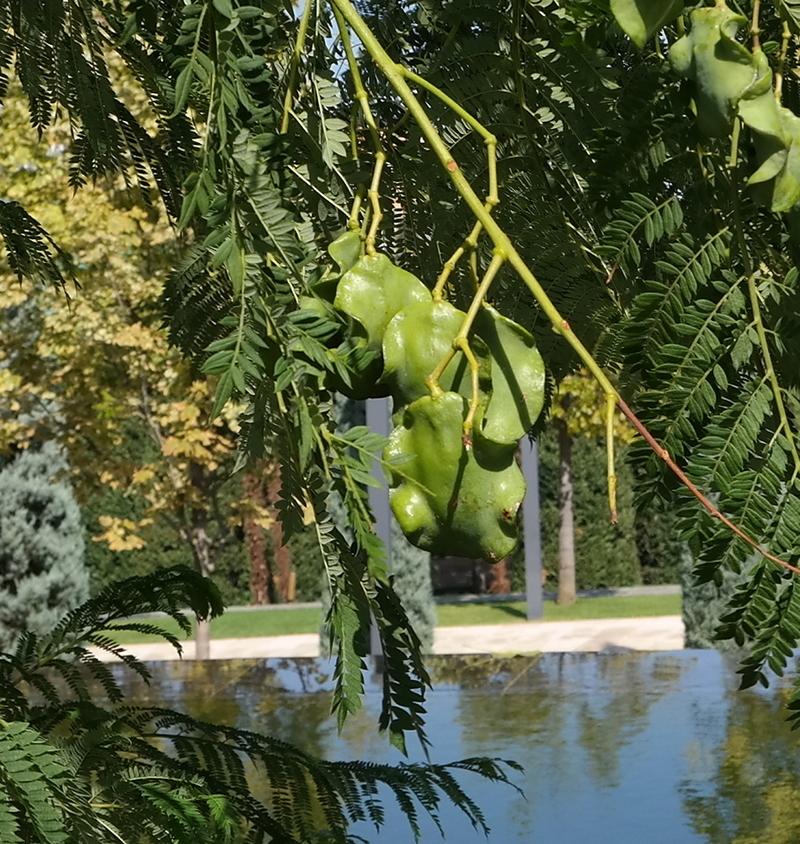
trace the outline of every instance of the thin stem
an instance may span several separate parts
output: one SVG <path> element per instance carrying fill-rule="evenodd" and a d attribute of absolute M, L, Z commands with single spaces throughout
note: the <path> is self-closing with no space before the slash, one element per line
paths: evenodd
<path fill-rule="evenodd" d="M 361 207 L 366 191 L 363 185 L 359 185 L 357 192 L 352 205 L 348 221 L 348 229 L 359 229 L 360 225 L 358 219 Z"/>
<path fill-rule="evenodd" d="M 386 160 L 385 152 L 380 151 L 375 152 L 375 161 L 372 178 L 368 192 L 372 213 L 372 221 L 365 240 L 366 254 L 375 255 L 375 245 L 378 229 L 383 216 L 380 204 L 380 198 L 379 187 L 384 165 Z"/>
<path fill-rule="evenodd" d="M 471 380 L 471 397 L 469 409 L 463 425 L 463 439 L 465 446 L 469 447 L 472 441 L 471 434 L 475 416 L 479 403 L 479 366 L 469 344 L 468 338 L 469 332 L 491 284 L 505 261 L 505 257 L 496 252 L 474 296 L 470 307 L 450 349 L 436 368 L 426 380 L 426 384 L 433 397 L 441 396 L 443 392 L 439 384 L 440 378 L 458 350 L 463 352 L 470 366 Z"/>
<path fill-rule="evenodd" d="M 606 427 L 607 475 L 608 498 L 612 524 L 618 524 L 617 503 L 617 478 L 615 466 L 614 433 L 613 427 L 616 404 L 616 397 L 606 393 Z"/>
<path fill-rule="evenodd" d="M 442 391 L 439 385 L 440 378 L 454 356 L 456 352 L 467 338 L 469 332 L 491 284 L 505 260 L 502 255 L 496 253 L 474 295 L 473 300 L 451 348 L 436 368 L 425 380 L 427 386 L 434 397 L 440 396 Z"/>
<path fill-rule="evenodd" d="M 790 424 L 783 399 L 783 392 L 773 364 L 767 336 L 762 317 L 758 290 L 756 282 L 757 273 L 748 249 L 744 231 L 738 187 L 738 147 L 740 122 L 736 119 L 732 136 L 731 153 L 729 163 L 735 234 L 744 270 L 747 277 L 748 292 L 755 326 L 764 362 L 765 372 L 770 382 L 781 426 L 789 444 L 795 468 L 795 476 L 800 472 L 800 455 L 797 448 L 795 436 Z"/>
<path fill-rule="evenodd" d="M 800 569 L 774 556 L 761 548 L 757 542 L 751 538 L 719 511 L 674 462 L 666 449 L 662 448 L 652 435 L 623 400 L 619 397 L 617 404 L 621 411 L 646 441 L 652 449 L 665 463 L 683 484 L 697 499 L 712 517 L 717 519 L 757 552 L 767 559 L 796 574 L 800 574 Z"/>
<path fill-rule="evenodd" d="M 477 244 L 479 235 L 483 227 L 481 223 L 477 222 L 464 242 L 444 264 L 443 269 L 438 278 L 432 294 L 435 301 L 440 301 L 442 298 L 443 291 L 449 277 L 456 267 L 458 261 L 467 250 L 474 250 Z"/>
<path fill-rule="evenodd" d="M 478 256 L 477 251 L 473 248 L 469 258 L 470 276 L 473 284 L 473 288 L 476 292 L 480 284 L 480 280 L 478 268 Z"/>
<path fill-rule="evenodd" d="M 288 130 L 289 116 L 291 111 L 300 60 L 302 56 L 309 24 L 313 0 L 306 0 L 306 4 L 302 14 L 293 52 L 290 60 L 289 77 L 284 99 L 279 133 L 284 134 Z"/>
<path fill-rule="evenodd" d="M 466 337 L 470 330 L 479 310 L 485 300 L 490 286 L 506 259 L 506 256 L 498 250 L 496 250 L 480 284 L 474 295 L 465 319 L 459 331 L 459 337 Z"/>
<path fill-rule="evenodd" d="M 779 104 L 782 102 L 782 95 L 784 75 L 789 44 L 791 37 L 791 31 L 788 22 L 784 21 L 782 27 L 781 47 L 779 57 L 778 65 L 775 74 L 775 80 L 774 95 Z"/>
<path fill-rule="evenodd" d="M 472 432 L 475 416 L 480 403 L 479 396 L 480 391 L 479 384 L 479 377 L 480 367 L 466 337 L 458 336 L 455 342 L 467 359 L 470 368 L 471 382 L 471 397 L 468 412 L 462 426 L 462 441 L 466 448 L 470 448 L 472 444 Z"/>
<path fill-rule="evenodd" d="M 405 68 L 398 65 L 405 78 L 431 93 L 462 119 L 482 137 L 487 148 L 488 193 L 485 202 L 485 208 L 489 212 L 500 203 L 499 197 L 497 173 L 497 137 L 483 126 L 476 118 L 442 90 L 423 77 Z M 465 252 L 476 247 L 483 225 L 478 221 L 464 243 L 445 264 L 442 272 L 437 280 L 433 293 L 435 301 L 441 299 L 443 290 L 450 275 Z"/>
<path fill-rule="evenodd" d="M 486 201 L 494 206 L 499 203 L 496 162 L 497 137 L 485 128 L 476 118 L 440 89 L 421 76 L 403 67 L 397 67 L 406 79 L 413 82 L 431 93 L 439 99 L 459 117 L 469 124 L 484 140 L 488 150 L 488 169 L 489 191 Z"/>
<path fill-rule="evenodd" d="M 354 31 L 370 56 L 401 99 L 449 176 L 459 194 L 477 219 L 484 227 L 495 245 L 496 256 L 503 256 L 514 268 L 534 296 L 556 333 L 561 335 L 572 348 L 608 396 L 613 396 L 620 409 L 653 449 L 710 513 L 766 558 L 798 574 L 800 570 L 762 550 L 758 544 L 722 514 L 689 480 L 622 399 L 614 386 L 559 312 L 508 237 L 485 208 L 458 166 L 423 108 L 409 87 L 399 66 L 394 63 L 349 0 L 331 0 Z"/>
<path fill-rule="evenodd" d="M 372 221 L 368 231 L 365 243 L 367 254 L 375 255 L 375 243 L 379 226 L 383 216 L 380 204 L 379 186 L 386 157 L 376 121 L 370 107 L 368 97 L 352 46 L 349 30 L 340 10 L 334 4 L 333 9 L 354 87 L 354 94 L 363 114 L 375 148 L 375 162 L 368 194 L 372 210 Z"/>
<path fill-rule="evenodd" d="M 757 51 L 761 50 L 760 39 L 760 10 L 761 0 L 753 0 L 752 21 L 750 31 L 752 38 L 752 43 L 753 51 Z"/>

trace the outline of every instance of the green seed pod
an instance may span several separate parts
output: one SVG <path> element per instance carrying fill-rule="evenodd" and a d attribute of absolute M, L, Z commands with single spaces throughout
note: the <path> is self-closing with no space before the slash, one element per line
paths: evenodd
<path fill-rule="evenodd" d="M 697 90 L 697 121 L 702 132 L 715 138 L 729 134 L 739 101 L 751 85 L 757 83 L 759 76 L 758 64 L 752 53 L 735 39 L 739 27 L 747 23 L 747 19 L 724 6 L 699 8 L 691 13 L 692 29 L 671 47 L 669 56 L 673 69 L 679 74 L 695 81 Z"/>
<path fill-rule="evenodd" d="M 397 313 L 388 324 L 383 339 L 384 374 L 382 381 L 388 385 L 396 407 L 400 408 L 430 393 L 425 381 L 453 347 L 453 343 L 466 317 L 465 313 L 442 300 L 413 303 Z M 448 365 L 439 380 L 442 391 L 457 392 L 469 399 L 472 395 L 471 373 L 466 357 L 459 351 Z M 470 338 L 470 345 L 480 365 L 479 383 L 483 393 L 491 389 L 490 362 L 486 346 L 480 339 Z M 488 397 L 484 393 L 482 404 Z"/>
<path fill-rule="evenodd" d="M 394 265 L 385 254 L 361 257 L 355 265 L 341 276 L 333 306 L 357 323 L 356 330 L 361 333 L 369 347 L 381 353 L 383 335 L 388 322 L 403 308 L 415 302 L 431 301 L 431 293 L 422 282 L 410 273 Z"/>
<path fill-rule="evenodd" d="M 619 25 L 623 30 L 640 49 L 644 48 L 646 42 L 661 28 L 681 14 L 684 4 L 683 0 L 611 0 L 611 11 Z"/>
<path fill-rule="evenodd" d="M 328 253 L 338 265 L 340 273 L 345 273 L 355 265 L 361 256 L 363 243 L 360 236 L 359 232 L 354 230 L 348 230 L 331 243 L 328 247 Z"/>
<path fill-rule="evenodd" d="M 388 386 L 377 384 L 383 371 L 382 350 L 383 334 L 388 323 L 397 312 L 413 302 L 431 301 L 431 293 L 419 279 L 393 264 L 385 254 L 360 257 L 354 265 L 341 276 L 336 289 L 334 308 L 349 319 L 349 344 L 353 350 L 348 354 L 348 367 L 352 370 L 351 385 L 341 385 L 341 391 L 349 397 L 359 399 L 388 395 Z"/>
<path fill-rule="evenodd" d="M 800 119 L 791 110 L 779 105 L 773 94 L 773 74 L 767 58 L 763 52 L 759 50 L 753 53 L 758 69 L 758 77 L 739 102 L 739 115 L 751 131 L 755 148 L 758 167 L 748 180 L 748 185 L 755 200 L 777 213 L 788 211 L 800 200 Z"/>
<path fill-rule="evenodd" d="M 410 404 L 405 410 L 402 424 L 393 430 L 383 458 L 397 467 L 390 471 L 390 503 L 397 521 L 412 544 L 431 552 L 497 561 L 511 553 L 518 541 L 517 514 L 525 492 L 525 481 L 515 459 L 515 449 L 487 444 L 466 449 L 462 439 L 462 427 L 468 404 L 462 395 L 449 392 L 435 398 L 426 396 Z"/>
<path fill-rule="evenodd" d="M 483 418 L 476 430 L 480 436 L 494 443 L 512 445 L 524 436 L 538 418 L 544 404 L 545 382 L 545 367 L 534 338 L 527 330 L 489 306 L 484 306 L 476 317 L 473 332 L 485 342 L 491 356 L 491 392 Z"/>

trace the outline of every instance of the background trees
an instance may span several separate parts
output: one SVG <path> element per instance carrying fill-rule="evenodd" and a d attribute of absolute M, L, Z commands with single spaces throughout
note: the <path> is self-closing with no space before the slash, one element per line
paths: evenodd
<path fill-rule="evenodd" d="M 142 574 L 171 561 L 191 563 L 208 576 L 221 566 L 228 601 L 249 602 L 247 553 L 239 527 L 246 517 L 261 531 L 269 529 L 275 517 L 247 501 L 239 479 L 233 479 L 236 424 L 233 413 L 212 423 L 209 419 L 213 393 L 206 379 L 168 345 L 158 301 L 167 274 L 181 248 L 161 211 L 126 192 L 124 181 L 110 176 L 108 185 L 88 188 L 72 196 L 69 181 L 68 124 L 57 121 L 40 142 L 31 126 L 18 87 L 7 95 L 1 120 L 5 137 L 13 140 L 0 150 L 0 166 L 6 178 L 6 199 L 24 202 L 60 243 L 60 267 L 74 271 L 76 286 L 23 288 L 8 271 L 0 279 L 3 310 L 0 355 L 4 374 L 3 447 L 23 447 L 32 442 L 59 442 L 66 451 L 79 492 L 88 509 L 90 555 L 96 587 L 137 570 Z M 161 560 L 121 561 L 119 555 L 145 547 L 154 541 Z M 134 108 L 146 109 L 143 98 L 123 75 L 119 84 Z M 97 542 L 105 543 L 107 551 L 95 550 Z"/>

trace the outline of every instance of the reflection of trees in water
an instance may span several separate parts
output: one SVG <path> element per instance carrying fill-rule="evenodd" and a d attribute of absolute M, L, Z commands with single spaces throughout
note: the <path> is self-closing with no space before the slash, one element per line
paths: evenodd
<path fill-rule="evenodd" d="M 598 787 L 609 788 L 618 785 L 621 752 L 632 739 L 650 726 L 652 707 L 677 688 L 688 665 L 687 660 L 664 654 L 623 653 L 607 654 L 555 654 L 534 658 L 518 657 L 503 659 L 476 657 L 431 666 L 434 682 L 460 685 L 457 720 L 460 725 L 463 755 L 496 755 L 535 761 L 527 763 L 523 788 L 533 801 L 515 801 L 512 810 L 519 829 L 535 829 L 535 805 L 545 803 L 549 794 L 575 792 L 586 774 Z M 585 756 L 575 752 L 576 745 L 583 749 Z"/>
<path fill-rule="evenodd" d="M 600 654 L 594 665 L 596 676 L 588 688 L 599 684 L 606 692 L 601 695 L 591 694 L 584 697 L 578 710 L 578 742 L 587 754 L 589 774 L 598 787 L 611 788 L 619 785 L 620 754 L 624 747 L 649 726 L 649 712 L 652 706 L 670 692 L 675 691 L 687 665 L 685 660 L 672 657 L 626 653 Z"/>
<path fill-rule="evenodd" d="M 315 660 L 270 660 L 241 659 L 236 660 L 186 661 L 167 661 L 148 665 L 154 677 L 149 685 L 122 666 L 115 666 L 114 671 L 129 700 L 141 705 L 166 707 L 184 712 L 199 720 L 233 726 L 275 736 L 294 743 L 311 753 L 319 755 L 323 752 L 327 737 L 336 728 L 330 724 L 331 695 L 327 692 L 329 672 L 324 664 Z"/>
<path fill-rule="evenodd" d="M 706 837 L 708 844 L 796 844 L 800 839 L 800 813 L 797 808 L 797 796 L 800 791 L 800 734 L 791 731 L 786 721 L 786 706 L 791 690 L 785 688 L 768 693 L 730 691 L 725 740 L 718 753 L 717 765 L 706 790 L 685 783 L 682 790 L 686 815 L 695 830 Z"/>

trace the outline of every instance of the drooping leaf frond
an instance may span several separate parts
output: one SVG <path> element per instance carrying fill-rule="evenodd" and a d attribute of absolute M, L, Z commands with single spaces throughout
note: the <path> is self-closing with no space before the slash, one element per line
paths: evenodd
<path fill-rule="evenodd" d="M 299 844 L 325 833 L 332 842 L 348 842 L 351 822 L 368 819 L 380 828 L 386 816 L 378 789 L 384 787 L 408 813 L 412 831 L 419 838 L 418 815 L 428 813 L 438 825 L 442 801 L 452 802 L 479 830 L 488 831 L 479 807 L 465 793 L 453 774 L 467 770 L 488 781 L 511 785 L 508 775 L 515 765 L 494 760 L 466 760 L 449 765 L 406 764 L 397 766 L 320 760 L 283 741 L 223 725 L 206 723 L 171 709 L 127 705 L 109 668 L 94 657 L 88 646 L 112 652 L 147 681 L 147 669 L 110 638 L 119 628 L 159 634 L 178 647 L 172 635 L 147 622 L 121 621 L 128 614 L 162 611 L 187 628 L 181 608 L 187 605 L 198 620 L 219 613 L 218 595 L 211 583 L 187 569 L 172 569 L 145 577 L 132 578 L 107 588 L 102 594 L 73 611 L 44 638 L 22 637 L 14 654 L 0 654 L 0 829 L 4 842 L 137 840 L 143 834 L 163 844 L 176 840 L 225 841 L 243 834 L 248 841 Z"/>

